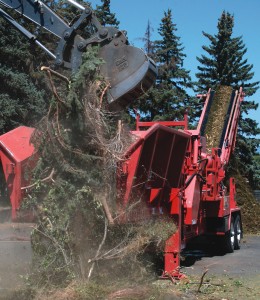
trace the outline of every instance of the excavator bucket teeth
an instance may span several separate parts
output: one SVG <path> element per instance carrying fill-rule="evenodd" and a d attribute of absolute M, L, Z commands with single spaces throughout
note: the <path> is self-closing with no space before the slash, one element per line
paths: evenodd
<path fill-rule="evenodd" d="M 141 49 L 125 44 L 119 46 L 115 45 L 117 43 L 110 43 L 110 44 L 103 46 L 100 51 L 100 56 L 104 59 L 105 63 L 102 67 L 102 73 L 110 83 L 110 87 L 108 93 L 108 101 L 111 108 L 116 109 L 127 106 L 131 101 L 138 98 L 146 92 L 154 83 L 157 75 L 157 69 L 155 64 Z"/>

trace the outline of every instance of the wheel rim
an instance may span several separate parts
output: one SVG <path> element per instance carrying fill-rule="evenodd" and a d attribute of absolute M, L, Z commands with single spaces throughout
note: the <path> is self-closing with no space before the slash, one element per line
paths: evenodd
<path fill-rule="evenodd" d="M 230 239 L 232 247 L 234 246 L 235 241 L 235 237 L 234 226 L 233 222 L 231 222 L 230 231 Z"/>
<path fill-rule="evenodd" d="M 241 230 L 240 221 L 238 221 L 237 224 L 236 229 L 236 233 L 237 243 L 240 244 L 241 236 Z"/>

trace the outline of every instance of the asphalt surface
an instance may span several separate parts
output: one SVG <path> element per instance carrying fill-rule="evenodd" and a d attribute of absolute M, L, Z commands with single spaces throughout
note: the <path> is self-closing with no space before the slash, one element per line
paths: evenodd
<path fill-rule="evenodd" d="M 13 290 L 18 289 L 24 285 L 26 276 L 30 270 L 31 263 L 32 257 L 32 252 L 30 238 L 30 234 L 32 230 L 33 224 L 25 223 L 2 223 L 0 226 L 0 299 L 5 299 Z"/>
<path fill-rule="evenodd" d="M 225 275 L 235 278 L 242 278 L 246 277 L 250 278 L 260 275 L 260 236 L 245 236 L 242 241 L 240 250 L 236 250 L 234 253 L 222 255 L 216 253 L 216 251 L 192 250 L 186 253 L 188 258 L 186 262 L 186 266 L 183 265 L 182 272 L 187 275 L 201 275 L 208 269 L 207 275 Z M 25 284 L 25 277 L 30 271 L 32 256 L 32 252 L 30 240 L 30 234 L 33 228 L 33 224 L 25 223 L 2 223 L 0 226 L 0 299 L 6 299 L 7 295 L 20 288 Z"/>
<path fill-rule="evenodd" d="M 248 235 L 243 238 L 241 243 L 241 247 L 239 250 L 235 250 L 234 253 L 226 254 L 218 254 L 218 249 L 213 249 L 216 251 L 208 250 L 196 250 L 198 251 L 192 250 L 186 254 L 189 256 L 187 266 L 182 267 L 182 272 L 188 275 L 196 275 L 203 274 L 207 270 L 207 275 L 214 275 L 225 274 L 228 276 L 236 278 L 253 277 L 260 274 L 260 235 Z"/>

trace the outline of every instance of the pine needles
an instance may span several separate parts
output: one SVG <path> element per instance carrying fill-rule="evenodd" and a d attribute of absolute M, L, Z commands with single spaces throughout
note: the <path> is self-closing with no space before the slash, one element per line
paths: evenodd
<path fill-rule="evenodd" d="M 97 52 L 92 49 L 85 54 L 82 66 L 69 83 L 65 77 L 58 76 L 49 69 L 44 69 L 47 73 L 53 94 L 53 98 L 47 114 L 39 123 L 38 130 L 33 138 L 33 143 L 37 146 L 40 158 L 34 174 L 35 180 L 32 184 L 29 196 L 31 202 L 35 204 L 39 212 L 39 221 L 33 235 L 33 246 L 38 270 L 41 275 L 41 280 L 45 281 L 52 278 L 52 283 L 64 282 L 65 278 L 69 280 L 75 276 L 89 280 L 95 273 L 97 263 L 107 265 L 107 261 L 118 259 L 117 268 L 123 259 L 133 262 L 137 262 L 137 256 L 141 254 L 146 246 L 152 241 L 159 245 L 166 237 L 162 237 L 160 233 L 153 231 L 159 225 L 147 224 L 143 227 L 130 224 L 122 227 L 115 225 L 117 218 L 116 209 L 116 174 L 119 161 L 125 159 L 124 154 L 131 143 L 133 138 L 123 124 L 121 114 L 109 111 L 105 96 L 108 85 L 106 81 L 99 76 L 99 68 L 102 62 L 97 56 Z M 52 180 L 45 181 L 50 173 Z M 173 231 L 172 222 L 168 229 Z"/>

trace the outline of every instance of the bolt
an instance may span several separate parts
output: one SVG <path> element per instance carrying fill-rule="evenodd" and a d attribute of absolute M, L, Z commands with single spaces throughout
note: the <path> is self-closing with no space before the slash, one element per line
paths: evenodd
<path fill-rule="evenodd" d="M 103 28 L 99 31 L 99 35 L 101 38 L 105 38 L 108 34 L 108 30 L 105 28 Z"/>
<path fill-rule="evenodd" d="M 82 42 L 80 42 L 77 46 L 79 50 L 82 50 L 84 47 L 84 43 Z"/>
<path fill-rule="evenodd" d="M 64 38 L 65 40 L 69 38 L 70 36 L 70 34 L 67 30 L 64 34 Z"/>
<path fill-rule="evenodd" d="M 62 60 L 61 59 L 57 59 L 56 62 L 56 64 L 60 66 L 61 64 L 62 66 Z"/>
<path fill-rule="evenodd" d="M 91 10 L 89 8 L 85 8 L 85 14 L 89 15 L 90 13 L 91 15 Z"/>

